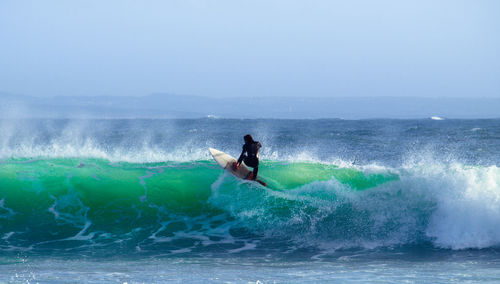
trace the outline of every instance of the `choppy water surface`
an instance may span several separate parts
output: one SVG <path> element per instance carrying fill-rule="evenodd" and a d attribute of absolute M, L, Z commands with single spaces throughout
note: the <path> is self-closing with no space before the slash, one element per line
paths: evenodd
<path fill-rule="evenodd" d="M 0 120 L 0 281 L 102 281 L 145 282 L 196 280 L 225 281 L 321 281 L 330 280 L 355 281 L 363 280 L 448 282 L 453 280 L 470 281 L 499 281 L 500 208 L 500 120 L 241 120 L 202 119 L 198 120 Z M 269 184 L 268 188 L 239 180 L 223 172 L 210 157 L 207 148 L 213 147 L 238 156 L 245 133 L 250 133 L 263 144 L 260 176 Z"/>

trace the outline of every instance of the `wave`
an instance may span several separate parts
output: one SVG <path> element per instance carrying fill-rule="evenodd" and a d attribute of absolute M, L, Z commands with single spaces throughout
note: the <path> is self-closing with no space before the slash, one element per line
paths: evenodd
<path fill-rule="evenodd" d="M 500 243 L 500 170 L 497 166 L 472 167 L 459 164 L 445 165 L 437 163 L 408 165 L 397 168 L 378 166 L 341 167 L 331 164 L 312 162 L 263 161 L 259 175 L 269 183 L 269 188 L 239 180 L 225 173 L 211 160 L 200 160 L 185 162 L 131 163 L 92 158 L 6 159 L 0 166 L 0 249 L 4 251 L 103 250 L 110 253 L 117 250 L 171 254 L 216 252 L 239 253 L 246 251 L 287 251 L 301 249 L 311 249 L 323 251 L 360 247 L 365 248 L 429 244 L 435 248 L 458 249 L 497 247 Z"/>
<path fill-rule="evenodd" d="M 444 118 L 437 116 L 433 116 L 429 118 L 432 120 L 439 120 L 437 121 L 446 120 Z"/>

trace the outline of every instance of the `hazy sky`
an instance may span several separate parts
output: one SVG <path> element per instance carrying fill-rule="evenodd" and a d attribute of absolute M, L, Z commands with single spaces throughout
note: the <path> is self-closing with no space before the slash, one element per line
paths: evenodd
<path fill-rule="evenodd" d="M 0 91 L 41 96 L 66 95 L 143 95 L 159 92 L 224 97 L 251 96 L 421 96 L 442 97 L 465 96 L 500 97 L 500 1 L 455 1 L 400 1 L 327 1 L 271 1 L 237 1 L 233 0 L 201 1 L 184 0 L 174 1 L 49 1 L 0 0 Z"/>

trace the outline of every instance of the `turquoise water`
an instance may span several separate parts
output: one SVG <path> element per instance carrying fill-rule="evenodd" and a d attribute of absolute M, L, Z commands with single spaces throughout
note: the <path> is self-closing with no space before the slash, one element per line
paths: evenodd
<path fill-rule="evenodd" d="M 363 280 L 433 282 L 498 280 L 500 233 L 500 170 L 499 166 L 500 120 L 445 121 L 419 120 L 414 121 L 268 120 L 202 120 L 46 121 L 2 121 L 0 144 L 0 282 L 63 282 L 71 278 L 76 282 L 154 282 L 173 281 L 252 282 L 331 281 L 354 282 Z M 251 125 L 250 131 L 264 144 L 260 175 L 270 186 L 240 180 L 224 172 L 210 157 L 207 147 L 215 147 L 237 156 L 240 149 L 244 125 Z"/>
<path fill-rule="evenodd" d="M 353 209 L 344 195 L 353 195 L 399 179 L 398 175 L 390 172 L 365 173 L 359 170 L 320 163 L 262 161 L 261 177 L 270 185 L 266 188 L 250 182 L 241 181 L 226 173 L 213 161 L 172 162 L 156 163 L 134 163 L 112 162 L 100 159 L 64 159 L 15 160 L 4 161 L 0 175 L 2 182 L 2 197 L 0 205 L 2 238 L 0 245 L 5 250 L 23 247 L 35 253 L 73 250 L 87 252 L 104 251 L 108 249 L 119 250 L 128 255 L 130 249 L 143 252 L 160 249 L 165 252 L 178 251 L 212 251 L 217 253 L 244 249 L 247 242 L 254 245 L 269 238 L 279 240 L 284 236 L 273 236 L 276 226 L 293 234 L 309 229 L 319 222 L 327 223 L 338 214 L 342 214 L 342 219 L 353 218 L 364 212 Z M 295 223 L 289 221 L 297 217 L 305 219 Z M 330 206 L 348 206 L 333 210 Z M 325 232 L 318 227 L 318 237 Z M 310 218 L 320 218 L 313 222 Z"/>

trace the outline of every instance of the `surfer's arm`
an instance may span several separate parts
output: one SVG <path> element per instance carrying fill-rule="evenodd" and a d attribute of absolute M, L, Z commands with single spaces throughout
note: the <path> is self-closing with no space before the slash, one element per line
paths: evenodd
<path fill-rule="evenodd" d="M 238 157 L 237 166 L 239 166 L 243 160 L 244 156 L 245 156 L 245 152 L 246 152 L 245 146 L 243 146 L 242 153 L 241 152 L 239 159 Z"/>

